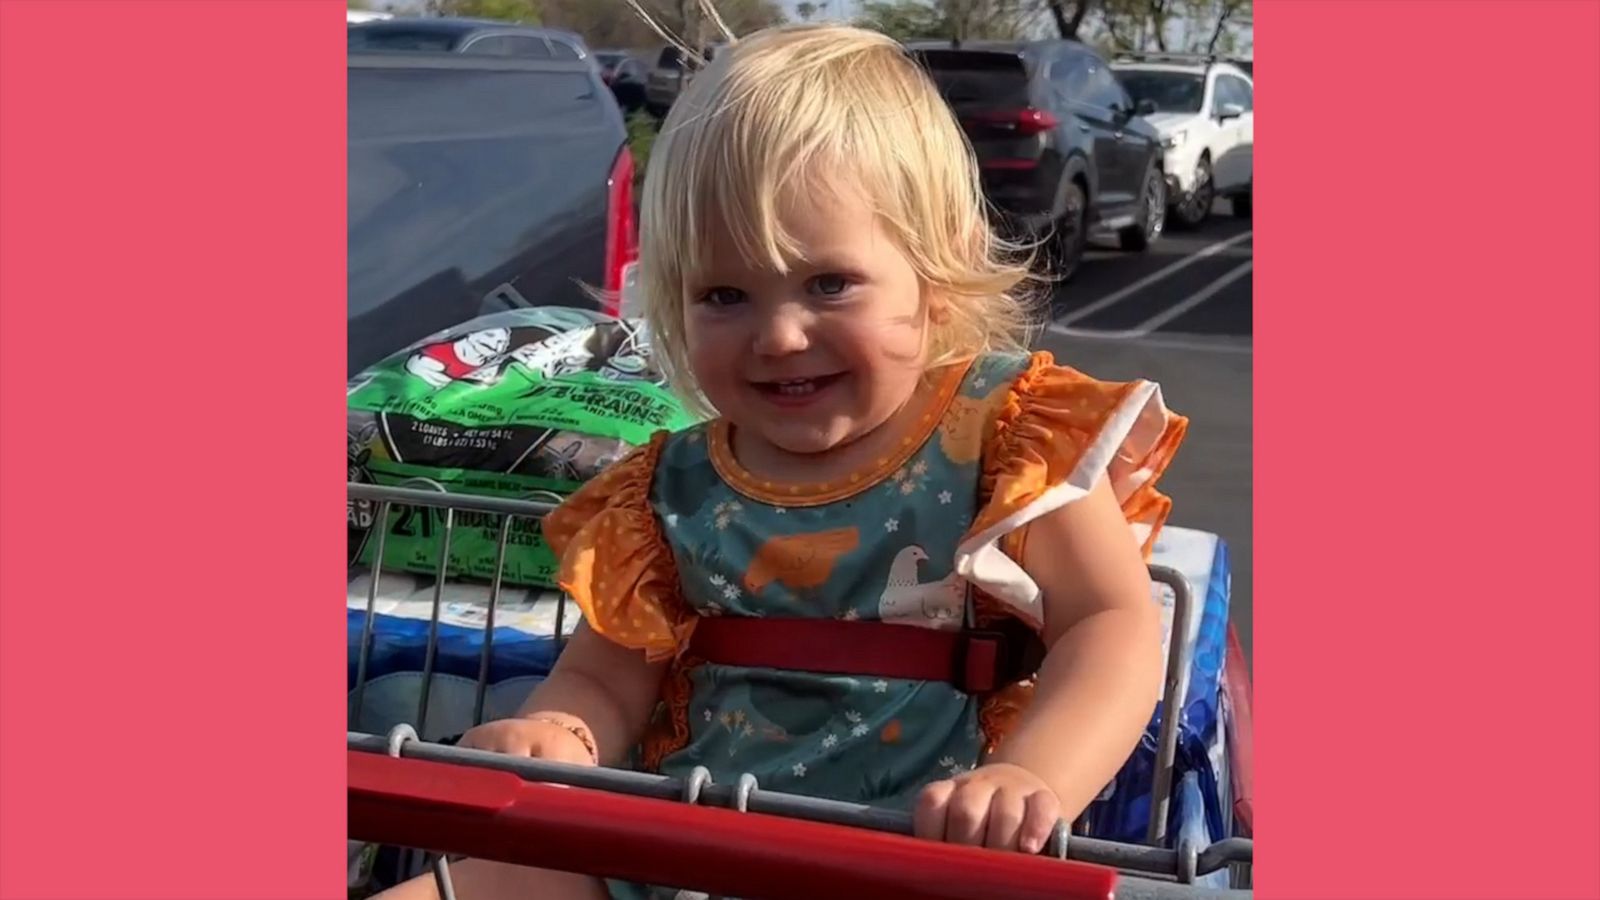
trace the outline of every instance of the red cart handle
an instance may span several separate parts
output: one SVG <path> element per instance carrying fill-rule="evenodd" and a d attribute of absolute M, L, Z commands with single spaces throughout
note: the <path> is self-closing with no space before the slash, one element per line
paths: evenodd
<path fill-rule="evenodd" d="M 353 839 L 651 884 L 686 885 L 716 894 L 764 900 L 811 900 L 819 895 L 902 898 L 906 900 L 1112 900 L 1118 876 L 1114 870 L 1090 864 L 931 842 L 892 834 L 582 788 L 530 782 L 506 772 L 348 750 L 349 835 Z"/>

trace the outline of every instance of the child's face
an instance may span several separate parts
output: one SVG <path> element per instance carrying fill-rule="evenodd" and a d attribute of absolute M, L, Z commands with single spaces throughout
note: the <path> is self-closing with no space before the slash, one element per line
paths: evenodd
<path fill-rule="evenodd" d="M 821 453 L 860 437 L 887 421 L 910 400 L 924 370 L 926 298 L 916 271 L 860 195 L 829 190 L 779 209 L 787 232 L 798 245 L 799 257 L 785 274 L 742 257 L 727 229 L 713 224 L 711 263 L 690 288 L 684 321 L 689 360 L 696 382 L 713 406 L 745 435 L 791 453 Z"/>

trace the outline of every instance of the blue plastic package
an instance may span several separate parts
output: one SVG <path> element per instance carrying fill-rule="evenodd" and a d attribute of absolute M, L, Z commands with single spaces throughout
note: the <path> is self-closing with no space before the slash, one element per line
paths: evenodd
<path fill-rule="evenodd" d="M 383 733 L 396 724 L 417 722 L 433 605 L 432 580 L 400 573 L 384 574 L 374 609 L 371 639 L 359 709 L 352 708 L 350 728 L 369 733 Z M 555 630 L 570 634 L 581 614 L 569 601 L 562 610 L 559 593 L 536 590 L 505 590 L 496 611 L 483 711 L 484 720 L 511 716 L 535 686 L 551 670 L 559 651 Z M 433 740 L 459 734 L 472 726 L 486 635 L 487 586 L 447 581 L 440 599 L 440 618 L 423 738 Z M 351 583 L 347 600 L 347 687 L 354 705 L 370 584 L 361 577 Z"/>
<path fill-rule="evenodd" d="M 1226 542 L 1212 533 L 1170 526 L 1161 531 L 1151 562 L 1175 569 L 1186 577 L 1199 612 L 1190 634 L 1191 660 L 1181 715 L 1167 833 L 1176 836 L 1186 817 L 1202 816 L 1211 841 L 1228 836 L 1231 828 L 1231 795 L 1224 743 L 1226 729 L 1221 726 L 1220 686 L 1227 645 L 1230 587 L 1230 568 Z M 1087 835 L 1122 842 L 1143 843 L 1148 828 L 1160 722 L 1166 711 L 1158 706 L 1137 749 L 1111 784 L 1086 812 Z M 1194 792 L 1186 808 L 1179 787 L 1192 775 Z M 1170 633 L 1172 608 L 1170 590 L 1163 589 L 1165 620 Z"/>

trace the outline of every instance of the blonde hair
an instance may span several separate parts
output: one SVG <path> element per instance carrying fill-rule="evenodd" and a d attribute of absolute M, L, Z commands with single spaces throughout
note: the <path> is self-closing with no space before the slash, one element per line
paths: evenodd
<path fill-rule="evenodd" d="M 798 252 L 777 213 L 789 193 L 841 175 L 865 192 L 882 221 L 923 282 L 946 300 L 929 333 L 929 367 L 960 361 L 988 351 L 1025 349 L 1029 338 L 1028 259 L 989 228 L 975 157 L 962 131 L 929 77 L 897 42 L 881 33 L 842 25 L 786 25 L 759 31 L 720 50 L 678 97 L 653 146 L 642 191 L 640 280 L 654 346 L 680 395 L 701 412 L 710 412 L 688 367 L 684 321 L 691 280 L 709 262 L 710 222 L 724 223 L 741 252 L 784 273 Z"/>

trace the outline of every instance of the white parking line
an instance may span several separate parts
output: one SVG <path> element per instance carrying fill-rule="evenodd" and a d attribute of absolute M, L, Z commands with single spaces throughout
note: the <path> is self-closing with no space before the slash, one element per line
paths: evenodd
<path fill-rule="evenodd" d="M 1249 274 L 1253 268 L 1253 260 L 1249 260 L 1228 271 L 1196 292 L 1131 329 L 1115 331 L 1103 331 L 1067 328 L 1054 323 L 1047 329 L 1051 332 L 1067 336 L 1097 338 L 1111 340 L 1128 340 L 1145 338 L 1167 323 L 1175 319 L 1209 299 L 1242 277 Z"/>
<path fill-rule="evenodd" d="M 1249 338 L 1219 339 L 1204 335 L 1189 335 L 1153 334 L 1138 340 L 1138 347 L 1159 350 L 1173 350 L 1189 352 L 1241 355 L 1252 355 L 1254 345 Z M 1124 333 L 1102 332 L 1087 330 L 1064 329 L 1053 333 L 1072 338 L 1090 340 L 1126 341 L 1131 339 Z"/>
<path fill-rule="evenodd" d="M 1187 256 L 1079 309 L 1073 311 L 1055 320 L 1050 327 L 1053 331 L 1064 328 L 1072 323 L 1124 300 L 1146 287 L 1197 262 L 1215 255 L 1235 244 L 1251 238 L 1253 231 L 1248 230 L 1237 235 L 1210 245 L 1191 255 Z"/>
<path fill-rule="evenodd" d="M 1253 260 L 1247 260 L 1224 274 L 1201 290 L 1137 326 L 1137 330 L 1152 332 L 1204 302 L 1240 278 L 1250 274 L 1253 268 Z"/>

